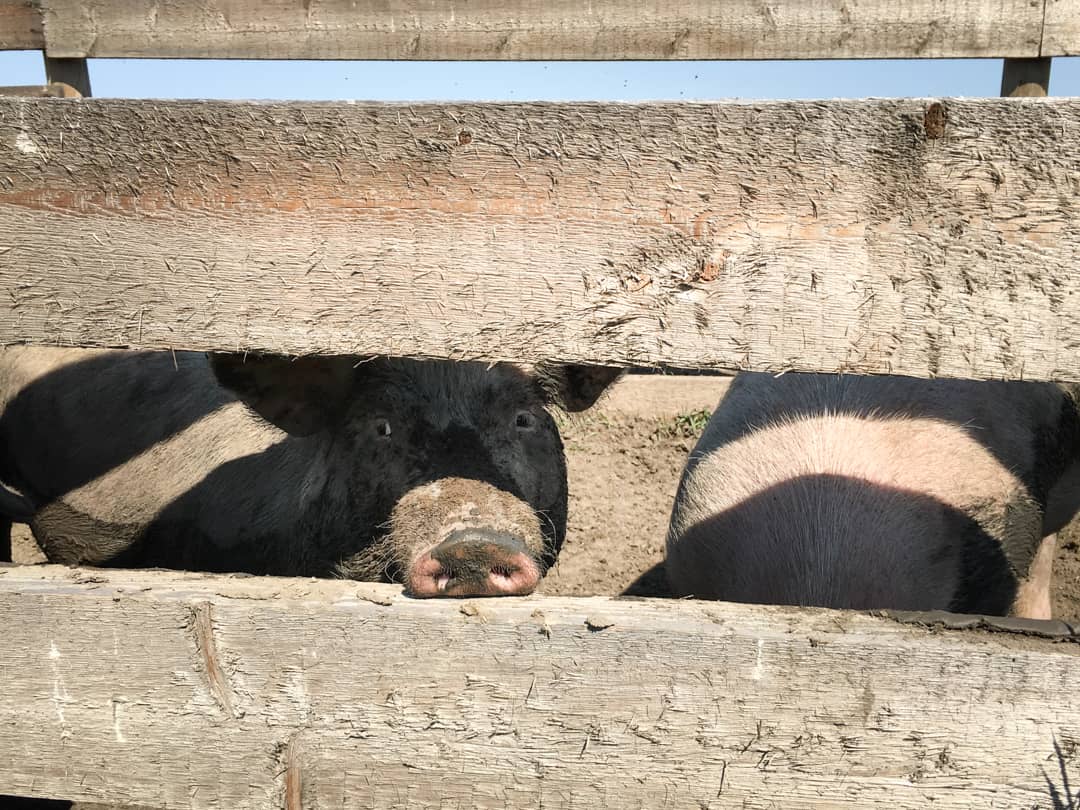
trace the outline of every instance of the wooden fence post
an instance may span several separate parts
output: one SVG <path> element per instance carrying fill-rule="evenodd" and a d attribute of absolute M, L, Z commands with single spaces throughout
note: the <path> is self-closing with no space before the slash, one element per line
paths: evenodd
<path fill-rule="evenodd" d="M 1006 58 L 1004 62 L 1001 90 L 1001 97 L 1044 97 L 1048 95 L 1051 64 L 1051 58 L 1013 59 Z"/>
<path fill-rule="evenodd" d="M 45 56 L 46 77 L 48 83 L 64 83 L 74 88 L 84 97 L 91 97 L 91 87 L 87 60 L 79 58 L 54 58 Z"/>

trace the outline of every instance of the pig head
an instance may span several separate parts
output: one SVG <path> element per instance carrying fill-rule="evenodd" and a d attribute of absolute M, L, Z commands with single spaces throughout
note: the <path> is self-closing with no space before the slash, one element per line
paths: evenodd
<path fill-rule="evenodd" d="M 150 565 L 208 570 L 398 580 L 415 596 L 524 594 L 532 591 L 556 557 L 566 532 L 567 487 L 563 446 L 550 407 L 581 410 L 591 405 L 619 375 L 615 370 L 582 366 L 545 366 L 337 357 L 289 358 L 262 356 L 97 352 L 15 347 L 0 351 L 0 477 L 12 497 L 9 512 L 27 516 L 46 555 L 58 562 L 109 565 Z"/>

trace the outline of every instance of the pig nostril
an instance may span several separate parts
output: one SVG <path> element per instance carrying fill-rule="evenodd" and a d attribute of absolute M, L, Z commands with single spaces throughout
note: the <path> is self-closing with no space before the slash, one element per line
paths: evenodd
<path fill-rule="evenodd" d="M 414 596 L 477 596 L 520 595 L 531 593 L 542 574 L 520 537 L 495 532 L 467 529 L 454 533 L 437 545 L 424 552 L 413 565 L 407 577 L 407 587 Z"/>

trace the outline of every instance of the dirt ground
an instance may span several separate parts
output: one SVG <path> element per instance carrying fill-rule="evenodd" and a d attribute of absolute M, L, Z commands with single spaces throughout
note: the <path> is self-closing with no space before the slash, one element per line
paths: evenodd
<path fill-rule="evenodd" d="M 567 457 L 570 497 L 568 538 L 558 563 L 541 584 L 541 592 L 551 595 L 582 595 L 630 593 L 649 596 L 668 596 L 661 564 L 667 523 L 682 467 L 729 380 L 719 377 L 670 377 L 646 375 L 626 378 L 599 406 L 586 414 L 564 418 L 561 425 Z M 1054 573 L 1053 609 L 1055 618 L 1080 620 L 1080 520 L 1075 520 L 1059 537 Z M 43 561 L 27 534 L 16 532 L 16 559 L 25 562 Z"/>
<path fill-rule="evenodd" d="M 673 500 L 684 464 L 706 421 L 705 408 L 696 407 L 686 412 L 647 416 L 608 410 L 567 420 L 562 429 L 566 449 L 570 492 L 568 538 L 556 566 L 549 572 L 541 587 L 542 593 L 564 595 L 618 594 L 628 590 L 641 595 L 668 595 L 660 564 L 663 560 L 665 537 Z"/>

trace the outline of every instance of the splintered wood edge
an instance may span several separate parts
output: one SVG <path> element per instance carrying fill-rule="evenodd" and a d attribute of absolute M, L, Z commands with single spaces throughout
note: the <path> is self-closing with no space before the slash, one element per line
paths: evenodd
<path fill-rule="evenodd" d="M 377 614 L 386 608 L 428 622 L 459 621 L 462 616 L 490 624 L 536 624 L 580 628 L 598 632 L 616 628 L 623 633 L 639 627 L 663 627 L 686 633 L 716 632 L 729 633 L 741 624 L 792 631 L 847 635 L 853 632 L 955 640 L 973 640 L 1026 649 L 1080 639 L 1080 631 L 1068 622 L 948 613 L 943 611 L 854 611 L 631 596 L 562 597 L 537 594 L 525 597 L 442 599 L 417 599 L 407 596 L 400 585 L 332 579 L 268 577 L 142 569 L 105 569 L 42 565 L 27 566 L 0 564 L 0 598 L 22 595 L 132 602 L 176 601 L 191 605 L 192 625 L 216 698 L 226 711 L 231 711 L 216 658 L 211 626 L 213 604 L 225 600 L 269 603 L 284 611 L 295 608 L 328 613 L 343 610 Z M 1053 647 L 1071 655 L 1073 646 Z"/>

